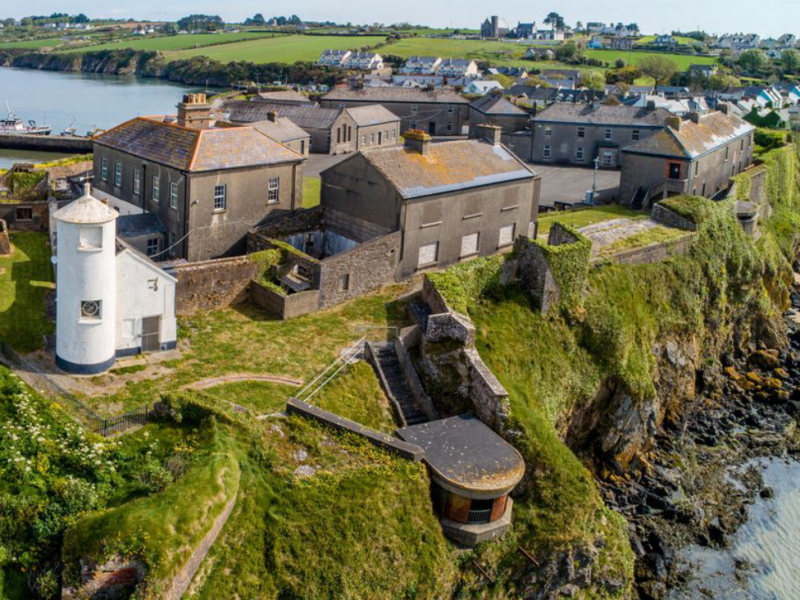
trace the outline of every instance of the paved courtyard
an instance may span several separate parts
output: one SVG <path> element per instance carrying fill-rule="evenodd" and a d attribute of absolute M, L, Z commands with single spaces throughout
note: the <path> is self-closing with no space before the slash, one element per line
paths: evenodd
<path fill-rule="evenodd" d="M 531 168 L 542 177 L 540 201 L 540 207 L 553 207 L 558 203 L 564 205 L 570 205 L 583 202 L 586 191 L 592 189 L 594 169 L 581 167 L 554 165 L 532 164 Z M 620 183 L 620 170 L 604 170 L 600 169 L 597 173 L 598 202 L 612 202 L 619 201 L 617 195 Z"/>
<path fill-rule="evenodd" d="M 308 177 L 319 178 L 321 172 L 328 168 L 333 166 L 352 156 L 352 154 L 329 155 L 325 154 L 317 154 L 311 153 L 303 166 L 303 176 Z"/>

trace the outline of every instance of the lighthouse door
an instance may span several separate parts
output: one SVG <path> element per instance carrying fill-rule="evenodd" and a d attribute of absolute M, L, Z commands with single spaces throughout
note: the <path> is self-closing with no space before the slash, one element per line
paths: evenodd
<path fill-rule="evenodd" d="M 142 324 L 142 352 L 150 352 L 159 351 L 161 346 L 160 341 L 160 316 L 144 317 Z"/>

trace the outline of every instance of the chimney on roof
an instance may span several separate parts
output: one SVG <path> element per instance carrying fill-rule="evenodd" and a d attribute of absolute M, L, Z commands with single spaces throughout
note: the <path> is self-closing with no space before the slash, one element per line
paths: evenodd
<path fill-rule="evenodd" d="M 726 102 L 719 102 L 721 103 L 717 103 L 716 107 L 718 111 L 723 113 L 724 114 L 729 114 L 729 104 Z"/>
<path fill-rule="evenodd" d="M 206 129 L 210 127 L 212 119 L 211 114 L 211 107 L 206 98 L 205 93 L 198 93 L 196 94 L 185 94 L 182 101 L 177 106 L 178 110 L 177 123 L 182 126 L 194 129 Z"/>
<path fill-rule="evenodd" d="M 665 124 L 676 131 L 681 131 L 681 125 L 682 121 L 681 117 L 675 116 L 669 116 L 666 120 Z"/>
<path fill-rule="evenodd" d="M 648 100 L 647 103 L 646 107 L 647 111 L 652 112 L 656 110 L 656 104 L 654 100 Z"/>
<path fill-rule="evenodd" d="M 494 146 L 500 146 L 502 131 L 501 127 L 486 123 L 476 125 L 476 136 L 478 139 L 486 141 L 490 143 Z"/>
<path fill-rule="evenodd" d="M 600 109 L 601 103 L 598 99 L 594 99 L 591 103 L 591 109 L 595 111 Z"/>
<path fill-rule="evenodd" d="M 699 112 L 695 111 L 689 113 L 689 119 L 695 123 L 698 124 L 700 123 L 701 116 Z"/>
<path fill-rule="evenodd" d="M 421 130 L 409 129 L 403 134 L 404 138 L 404 148 L 418 153 L 424 156 L 428 156 L 430 149 L 431 139 L 430 135 Z"/>
<path fill-rule="evenodd" d="M 275 123 L 277 123 L 279 119 L 279 116 L 278 111 L 273 109 L 268 112 L 267 117 L 268 121 Z"/>

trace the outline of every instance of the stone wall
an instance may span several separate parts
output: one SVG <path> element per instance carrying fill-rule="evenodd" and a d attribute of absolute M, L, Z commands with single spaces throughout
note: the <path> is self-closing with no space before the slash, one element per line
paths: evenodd
<path fill-rule="evenodd" d="M 10 254 L 11 252 L 11 245 L 6 222 L 2 219 L 0 219 L 0 256 Z"/>
<path fill-rule="evenodd" d="M 46 201 L 36 201 L 32 202 L 0 202 L 0 218 L 5 221 L 10 229 L 21 231 L 46 231 L 49 227 L 49 203 Z"/>
<path fill-rule="evenodd" d="M 320 228 L 324 209 L 320 206 L 308 209 L 299 210 L 276 219 L 269 220 L 259 227 L 257 231 L 250 232 L 248 236 L 248 252 L 255 252 L 265 249 L 263 238 L 281 238 L 296 233 L 306 231 L 312 231 Z"/>
<path fill-rule="evenodd" d="M 611 260 L 617 263 L 633 265 L 636 264 L 650 264 L 662 261 L 674 255 L 686 252 L 689 248 L 694 238 L 693 234 L 687 234 L 686 236 L 658 244 L 633 249 L 621 252 L 610 257 Z M 606 257 L 603 259 L 593 259 L 594 264 L 610 259 Z"/>
<path fill-rule="evenodd" d="M 697 224 L 667 208 L 659 202 L 655 204 L 651 212 L 651 219 L 665 226 L 690 231 L 697 231 Z"/>
<path fill-rule="evenodd" d="M 206 311 L 220 309 L 247 300 L 250 282 L 257 276 L 258 265 L 245 256 L 176 265 L 172 271 L 178 280 L 176 291 L 176 311 L 179 316 L 189 315 L 199 311 Z"/>
<path fill-rule="evenodd" d="M 532 240 L 524 237 L 518 237 L 515 243 L 515 251 L 517 255 L 517 274 L 519 283 L 533 301 L 534 305 L 543 313 L 548 311 L 553 306 L 559 305 L 559 293 L 558 286 L 548 265 L 544 252 L 541 247 Z"/>
<path fill-rule="evenodd" d="M 266 287 L 254 280 L 250 286 L 250 299 L 253 303 L 272 315 L 283 320 L 290 319 L 319 310 L 319 302 L 320 294 L 318 290 L 309 290 L 302 292 L 282 295 L 273 290 Z"/>
<path fill-rule="evenodd" d="M 377 446 L 397 453 L 404 458 L 419 462 L 424 456 L 424 450 L 418 446 L 368 428 L 332 413 L 290 397 L 287 403 L 287 414 L 297 414 L 312 419 L 341 431 L 349 432 L 364 438 L 371 443 Z"/>
<path fill-rule="evenodd" d="M 409 350 L 419 345 L 421 337 L 420 327 L 417 325 L 402 329 L 395 342 L 395 350 L 409 386 L 418 404 L 422 410 L 430 420 L 437 420 L 439 416 L 432 400 L 425 390 L 410 356 Z"/>
<path fill-rule="evenodd" d="M 63 587 L 61 596 L 62 600 L 81 600 L 85 598 L 95 598 L 105 600 L 114 600 L 128 598 L 137 585 L 143 580 L 145 573 L 145 568 L 143 564 L 135 560 L 114 556 L 102 565 L 84 559 L 80 559 L 80 586 L 77 588 Z"/>
<path fill-rule="evenodd" d="M 434 284 L 426 276 L 423 281 L 422 300 L 427 304 L 430 309 L 432 314 L 437 314 L 449 312 L 449 308 L 444 299 Z"/>

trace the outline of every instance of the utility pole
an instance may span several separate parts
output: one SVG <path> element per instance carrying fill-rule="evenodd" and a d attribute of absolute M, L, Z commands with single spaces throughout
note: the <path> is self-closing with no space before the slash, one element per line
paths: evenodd
<path fill-rule="evenodd" d="M 600 157 L 598 155 L 593 161 L 595 165 L 593 175 L 593 182 L 591 195 L 589 204 L 594 205 L 595 201 L 597 186 L 597 175 L 599 168 L 600 161 Z"/>

